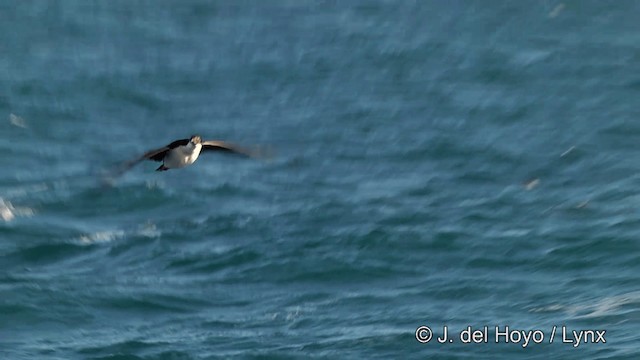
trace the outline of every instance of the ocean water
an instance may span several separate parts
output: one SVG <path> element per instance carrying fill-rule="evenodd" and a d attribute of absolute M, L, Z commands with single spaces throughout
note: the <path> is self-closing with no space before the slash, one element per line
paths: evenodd
<path fill-rule="evenodd" d="M 637 359 L 640 327 L 640 109 L 640 3 L 632 1 L 253 1 L 3 1 L 0 5 L 0 359 L 426 359 Z M 276 153 L 271 159 L 243 159 L 215 154 L 204 154 L 192 167 L 159 173 L 155 162 L 143 163 L 106 185 L 102 180 L 108 170 L 151 149 L 194 134 L 248 146 L 267 146 Z"/>

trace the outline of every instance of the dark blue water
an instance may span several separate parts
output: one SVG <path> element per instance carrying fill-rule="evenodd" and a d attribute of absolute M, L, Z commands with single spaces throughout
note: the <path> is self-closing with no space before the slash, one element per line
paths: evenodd
<path fill-rule="evenodd" d="M 0 4 L 0 355 L 1 359 L 215 359 L 219 358 L 572 359 L 637 359 L 640 326 L 640 177 L 639 146 L 640 46 L 639 3 L 630 1 L 444 2 L 222 1 L 146 2 L 7 1 Z M 156 163 L 142 163 L 106 187 L 102 175 L 117 164 L 194 133 L 247 146 L 265 146 L 276 151 L 271 159 L 250 160 L 208 153 L 189 168 L 158 173 Z M 538 333 L 534 341 L 495 339 L 495 327 Z M 416 341 L 416 328 L 429 325 L 435 336 L 426 345 Z M 464 344 L 466 327 L 482 330 L 477 344 Z M 574 346 L 573 330 L 589 330 L 587 341 Z M 451 342 L 438 343 L 446 325 Z"/>

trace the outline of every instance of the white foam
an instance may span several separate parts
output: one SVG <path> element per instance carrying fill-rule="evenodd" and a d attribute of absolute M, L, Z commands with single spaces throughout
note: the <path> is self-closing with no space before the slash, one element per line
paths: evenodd
<path fill-rule="evenodd" d="M 91 245 L 101 243 L 108 243 L 122 238 L 129 233 L 129 235 L 133 234 L 138 236 L 142 236 L 150 238 L 156 238 L 161 236 L 161 231 L 157 229 L 156 225 L 152 223 L 145 223 L 134 230 L 134 229 L 128 231 L 122 230 L 104 230 L 82 235 L 74 240 L 82 245 Z"/>
<path fill-rule="evenodd" d="M 150 222 L 140 226 L 137 231 L 137 235 L 143 236 L 149 238 L 156 238 L 160 236 L 161 235 L 161 231 L 156 228 L 158 227 L 154 224 Z"/>
<path fill-rule="evenodd" d="M 633 304 L 637 305 L 640 301 L 640 291 L 616 296 L 605 297 L 593 304 L 581 306 L 579 306 L 576 312 L 583 313 L 577 316 L 580 317 L 589 318 L 596 317 L 600 317 L 612 315 L 617 315 L 621 313 L 620 308 L 626 305 Z"/>
<path fill-rule="evenodd" d="M 120 230 L 109 230 L 103 231 L 95 232 L 91 234 L 83 235 L 78 238 L 79 242 L 84 245 L 89 245 L 99 243 L 104 243 L 113 241 L 124 236 L 124 231 Z"/>
<path fill-rule="evenodd" d="M 588 303 L 574 304 L 565 305 L 561 304 L 555 304 L 543 307 L 533 308 L 530 312 L 552 312 L 561 311 L 577 318 L 591 318 L 618 315 L 624 312 L 620 309 L 626 305 L 635 305 L 640 304 L 640 291 L 636 291 L 621 295 L 605 297 Z"/>
<path fill-rule="evenodd" d="M 548 17 L 551 18 L 555 18 L 564 10 L 565 6 L 565 4 L 564 3 L 560 3 L 553 8 L 552 11 L 549 12 Z"/>
<path fill-rule="evenodd" d="M 0 198 L 0 218 L 6 222 L 13 220 L 17 216 L 32 216 L 34 213 L 33 209 L 26 207 L 15 207 L 8 201 L 3 200 L 5 199 Z"/>
<path fill-rule="evenodd" d="M 7 222 L 12 220 L 15 218 L 15 214 L 13 212 L 11 203 L 7 202 L 5 202 L 1 197 L 0 200 L 0 218 Z"/>
<path fill-rule="evenodd" d="M 26 121 L 22 118 L 12 113 L 12 114 L 9 115 L 9 120 L 12 125 L 23 128 L 27 128 Z"/>

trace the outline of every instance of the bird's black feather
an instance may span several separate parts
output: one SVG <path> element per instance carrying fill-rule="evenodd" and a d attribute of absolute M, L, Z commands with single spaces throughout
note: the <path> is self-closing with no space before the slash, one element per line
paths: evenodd
<path fill-rule="evenodd" d="M 164 148 L 164 150 L 156 153 L 150 156 L 145 157 L 150 160 L 156 161 L 158 162 L 163 161 L 166 154 L 170 149 L 168 148 Z"/>
<path fill-rule="evenodd" d="M 177 140 L 173 142 L 166 146 L 167 148 L 172 149 L 173 149 L 179 146 L 184 146 L 188 144 L 190 140 L 188 139 L 180 139 L 182 140 Z"/>
<path fill-rule="evenodd" d="M 169 150 L 176 148 L 180 146 L 184 146 L 189 143 L 189 139 L 180 139 L 182 140 L 177 140 L 171 143 L 163 148 L 155 150 L 149 152 L 143 156 L 150 160 L 157 161 L 159 162 L 164 160 L 164 158 Z"/>

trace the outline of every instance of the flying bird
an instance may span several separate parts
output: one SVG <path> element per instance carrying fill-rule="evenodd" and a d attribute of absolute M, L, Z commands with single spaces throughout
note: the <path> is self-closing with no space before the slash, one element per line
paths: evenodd
<path fill-rule="evenodd" d="M 223 141 L 213 140 L 202 140 L 199 135 L 194 135 L 187 139 L 182 139 L 174 141 L 163 147 L 148 151 L 138 158 L 131 161 L 125 164 L 121 171 L 123 172 L 140 162 L 146 160 L 151 160 L 163 163 L 155 171 L 165 171 L 171 169 L 183 168 L 192 164 L 197 160 L 201 152 L 207 152 L 211 151 L 241 155 L 247 157 L 253 157 L 258 155 L 251 151 Z"/>

